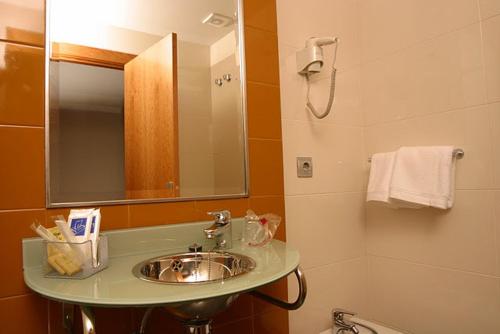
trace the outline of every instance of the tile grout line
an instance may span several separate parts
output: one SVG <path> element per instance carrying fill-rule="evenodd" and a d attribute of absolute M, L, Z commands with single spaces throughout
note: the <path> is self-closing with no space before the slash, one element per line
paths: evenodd
<path fill-rule="evenodd" d="M 14 125 L 4 124 L 0 124 L 0 128 L 18 128 L 35 129 L 40 129 L 44 130 L 46 128 L 43 126 L 38 126 L 20 125 Z"/>
<path fill-rule="evenodd" d="M 45 48 L 44 45 L 40 45 L 32 43 L 19 41 L 12 40 L 1 38 L 0 37 L 0 42 L 3 43 L 12 44 L 22 46 L 35 48 L 42 49 L 42 50 Z"/>
<path fill-rule="evenodd" d="M 416 115 L 405 118 L 385 121 L 383 122 L 367 125 L 364 126 L 364 128 L 371 128 L 388 125 L 400 122 L 409 121 L 417 119 L 429 118 L 438 115 L 442 115 L 448 113 L 452 113 L 461 111 L 465 111 L 468 109 L 472 109 L 481 107 L 485 107 L 490 105 L 500 103 L 500 101 L 496 101 L 490 102 L 487 101 L 483 103 L 474 104 L 457 108 L 449 109 L 444 110 L 432 113 L 420 115 Z"/>
<path fill-rule="evenodd" d="M 418 41 L 411 45 L 406 46 L 397 50 L 392 51 L 387 53 L 365 61 L 361 61 L 361 66 L 367 65 L 371 65 L 372 63 L 380 61 L 384 59 L 392 57 L 400 53 L 416 48 L 422 47 L 422 45 L 443 37 L 449 34 L 452 34 L 470 27 L 481 22 L 479 16 L 477 19 L 465 25 L 460 26 L 434 36 L 423 39 Z"/>
<path fill-rule="evenodd" d="M 458 269 L 459 268 L 446 267 L 438 265 L 434 265 L 421 262 L 417 262 L 409 260 L 387 256 L 370 253 L 367 255 L 370 257 L 383 259 L 390 260 L 396 262 L 401 262 L 407 264 L 418 266 L 425 267 L 437 270 L 448 271 L 456 272 L 470 275 L 481 276 L 481 277 L 495 279 L 500 280 L 500 277 L 495 274 L 487 274 L 475 271 Z"/>

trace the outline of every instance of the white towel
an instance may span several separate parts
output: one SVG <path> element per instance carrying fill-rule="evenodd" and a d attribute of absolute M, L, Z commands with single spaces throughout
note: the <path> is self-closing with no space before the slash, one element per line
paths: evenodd
<path fill-rule="evenodd" d="M 447 209 L 453 207 L 454 197 L 454 189 L 455 171 L 452 146 L 438 146 L 434 147 L 402 147 L 397 151 L 393 169 L 389 195 L 390 199 L 412 203 L 423 206 L 428 206 L 443 209 Z"/>
<path fill-rule="evenodd" d="M 367 201 L 378 201 L 391 204 L 390 197 L 390 187 L 393 171 L 396 153 L 397 152 L 389 152 L 387 153 L 378 153 L 373 155 L 371 159 L 371 164 L 369 180 L 367 192 Z"/>

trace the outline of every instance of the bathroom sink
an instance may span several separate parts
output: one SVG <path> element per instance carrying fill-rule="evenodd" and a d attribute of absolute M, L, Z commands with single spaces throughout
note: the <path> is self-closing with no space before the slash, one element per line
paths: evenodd
<path fill-rule="evenodd" d="M 134 276 L 147 281 L 169 284 L 197 284 L 215 282 L 226 280 L 249 272 L 255 268 L 255 261 L 249 257 L 235 253 L 223 252 L 191 252 L 163 256 L 144 261 L 136 265 L 133 269 Z"/>

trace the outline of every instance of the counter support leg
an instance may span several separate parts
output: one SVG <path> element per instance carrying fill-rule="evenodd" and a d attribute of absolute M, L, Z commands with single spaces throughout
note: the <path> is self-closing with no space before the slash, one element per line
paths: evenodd
<path fill-rule="evenodd" d="M 82 318 L 83 326 L 83 333 L 86 334 L 95 334 L 95 319 L 92 311 L 90 307 L 80 305 L 81 314 Z"/>
<path fill-rule="evenodd" d="M 73 333 L 74 315 L 74 304 L 62 303 L 63 321 L 63 327 L 65 330 L 66 334 L 75 334 Z"/>
<path fill-rule="evenodd" d="M 146 330 L 148 322 L 152 312 L 154 309 L 154 307 L 151 307 L 147 309 L 142 319 L 140 327 L 139 334 L 146 334 Z"/>

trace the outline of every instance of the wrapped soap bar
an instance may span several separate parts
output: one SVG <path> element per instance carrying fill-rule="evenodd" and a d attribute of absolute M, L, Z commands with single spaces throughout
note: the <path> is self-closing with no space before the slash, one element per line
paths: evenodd
<path fill-rule="evenodd" d="M 277 215 L 269 213 L 261 215 L 260 216 L 256 214 L 252 210 L 248 210 L 245 219 L 245 227 L 243 233 L 243 243 L 249 246 L 262 246 L 266 244 L 272 240 L 281 221 L 281 217 Z"/>

